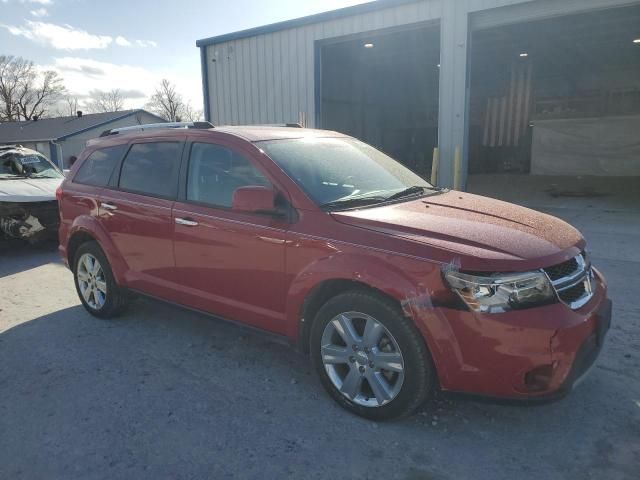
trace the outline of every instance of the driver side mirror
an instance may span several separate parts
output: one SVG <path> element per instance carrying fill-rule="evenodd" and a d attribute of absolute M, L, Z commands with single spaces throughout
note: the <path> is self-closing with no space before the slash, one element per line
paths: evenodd
<path fill-rule="evenodd" d="M 267 214 L 275 216 L 282 216 L 282 212 L 277 209 L 275 204 L 276 200 L 276 195 L 273 189 L 261 186 L 247 186 L 236 189 L 233 195 L 232 202 L 232 210 L 247 213 L 256 213 Z"/>

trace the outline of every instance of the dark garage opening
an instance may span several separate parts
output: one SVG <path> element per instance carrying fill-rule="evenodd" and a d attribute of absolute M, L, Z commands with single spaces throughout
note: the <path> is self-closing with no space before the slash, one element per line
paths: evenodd
<path fill-rule="evenodd" d="M 600 182 L 606 177 L 615 178 L 640 176 L 640 7 L 634 6 L 554 18 L 478 31 L 473 34 L 472 43 L 469 146 L 469 170 L 470 174 L 487 173 L 519 173 L 550 176 L 597 176 Z"/>
<path fill-rule="evenodd" d="M 322 128 L 339 131 L 351 135 L 377 147 L 421 174 L 430 175 L 433 148 L 437 145 L 438 131 L 438 102 L 440 35 L 439 27 L 431 25 L 391 32 L 373 32 L 368 36 L 322 44 L 320 48 L 320 123 Z"/>

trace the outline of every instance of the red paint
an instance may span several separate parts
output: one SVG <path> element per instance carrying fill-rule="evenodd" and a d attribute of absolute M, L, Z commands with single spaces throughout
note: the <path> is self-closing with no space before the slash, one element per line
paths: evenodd
<path fill-rule="evenodd" d="M 248 187 L 241 187 L 236 190 L 233 195 L 232 205 L 232 209 L 237 212 L 254 213 L 263 213 L 275 211 L 275 195 L 272 189 L 260 186 L 250 186 Z"/>
<path fill-rule="evenodd" d="M 246 129 L 178 130 L 114 136 L 94 141 L 80 157 L 62 187 L 61 204 L 60 251 L 66 262 L 69 243 L 76 234 L 90 235 L 102 246 L 121 285 L 289 337 L 298 342 L 304 301 L 315 288 L 326 280 L 344 279 L 366 285 L 394 298 L 415 322 L 433 356 L 442 389 L 513 398 L 552 394 L 564 384 L 578 349 L 596 328 L 596 316 L 607 300 L 604 279 L 597 273 L 594 297 L 577 312 L 560 303 L 499 314 L 480 314 L 455 306 L 455 297 L 442 279 L 442 266 L 452 263 L 462 270 L 495 272 L 524 271 L 555 265 L 576 256 L 586 245 L 579 232 L 559 219 L 525 208 L 465 193 L 455 192 L 385 206 L 331 214 L 321 211 L 254 143 L 258 140 L 328 134 L 324 132 L 282 128 Z M 174 201 L 76 184 L 72 180 L 81 163 L 96 148 L 130 142 L 163 138 L 221 144 L 242 153 L 269 179 L 274 188 L 252 187 L 236 190 L 232 208 L 222 209 L 188 202 L 182 197 Z M 523 383 L 527 371 L 552 364 L 548 389 L 531 394 Z M 272 210 L 276 193 L 290 202 L 292 214 L 288 217 L 254 212 Z M 176 217 L 198 223 L 196 227 L 175 224 Z M 118 206 L 116 214 L 102 208 L 104 202 Z"/>

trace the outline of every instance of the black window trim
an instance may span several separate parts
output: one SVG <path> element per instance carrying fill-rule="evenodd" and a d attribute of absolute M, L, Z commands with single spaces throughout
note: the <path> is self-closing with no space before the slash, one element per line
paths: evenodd
<path fill-rule="evenodd" d="M 119 167 L 122 160 L 128 151 L 127 144 L 125 143 L 105 146 L 95 148 L 89 152 L 79 164 L 78 167 L 70 181 L 74 184 L 97 188 L 109 188 L 115 173 Z M 77 179 L 78 175 L 88 160 L 95 152 L 112 148 L 117 148 L 119 147 L 124 147 L 123 152 L 116 161 L 109 177 L 104 185 L 96 185 L 79 181 Z"/>
<path fill-rule="evenodd" d="M 197 139 L 195 140 L 188 140 L 184 153 L 183 171 L 181 171 L 180 180 L 180 189 L 178 199 L 180 202 L 227 212 L 234 212 L 232 207 L 228 207 L 223 205 L 216 205 L 195 200 L 190 200 L 187 198 L 188 176 L 191 158 L 191 152 L 194 144 L 200 144 L 211 145 L 228 149 L 237 154 L 241 155 L 263 175 L 271 185 L 274 192 L 284 197 L 290 209 L 292 209 L 291 202 L 284 190 L 277 185 L 265 169 L 253 159 L 249 153 L 230 145 L 217 141 L 203 141 L 203 139 Z M 252 215 L 265 216 L 265 214 L 257 213 L 252 214 L 247 212 L 246 215 Z"/>
<path fill-rule="evenodd" d="M 179 181 L 181 169 L 184 162 L 185 138 L 165 137 L 156 137 L 154 138 L 143 138 L 131 140 L 127 145 L 126 151 L 115 168 L 109 183 L 105 189 L 138 195 L 146 197 L 170 201 L 176 201 L 179 194 L 179 184 L 174 196 L 159 195 L 155 195 L 139 191 L 124 189 L 119 186 L 124 161 L 134 145 L 152 143 L 179 143 L 183 145 L 177 157 L 177 161 L 180 162 L 176 181 Z"/>

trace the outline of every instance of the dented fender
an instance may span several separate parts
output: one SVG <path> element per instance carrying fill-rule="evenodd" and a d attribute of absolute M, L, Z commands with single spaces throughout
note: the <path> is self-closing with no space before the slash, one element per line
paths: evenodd
<path fill-rule="evenodd" d="M 379 259 L 367 257 L 366 255 L 352 255 L 341 253 L 336 254 L 316 260 L 298 273 L 291 283 L 287 296 L 286 314 L 288 326 L 288 333 L 291 338 L 296 338 L 302 306 L 307 295 L 324 282 L 328 280 L 347 280 L 357 282 L 379 290 L 399 301 L 417 294 L 416 288 L 408 275 L 392 265 L 386 264 Z"/>
<path fill-rule="evenodd" d="M 287 336 L 295 342 L 299 337 L 302 312 L 305 299 L 318 287 L 328 280 L 347 280 L 359 283 L 382 292 L 397 301 L 402 307 L 404 314 L 413 320 L 432 350 L 437 348 L 430 340 L 431 335 L 425 322 L 426 318 L 435 316 L 435 312 L 432 292 L 426 285 L 434 285 L 434 276 L 440 282 L 440 264 L 426 261 L 418 263 L 412 258 L 400 255 L 373 252 L 369 254 L 360 252 L 353 252 L 335 248 L 326 251 L 326 255 L 317 259 L 300 270 L 291 282 L 287 296 L 286 312 Z"/>

